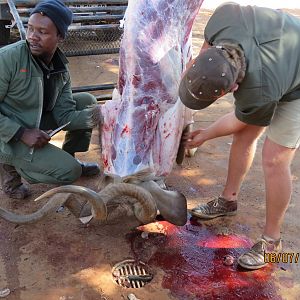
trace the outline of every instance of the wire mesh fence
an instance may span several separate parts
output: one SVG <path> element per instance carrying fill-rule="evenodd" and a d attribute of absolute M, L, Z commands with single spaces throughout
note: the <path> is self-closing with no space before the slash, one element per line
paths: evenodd
<path fill-rule="evenodd" d="M 69 29 L 67 37 L 60 45 L 60 47 L 67 56 L 78 56 L 117 53 L 119 51 L 123 30 L 120 26 L 120 22 L 123 18 L 127 7 L 127 0 L 91 0 L 71 1 L 65 1 L 65 3 L 73 12 L 73 22 Z M 29 17 L 33 7 L 38 1 L 16 1 L 17 7 L 16 5 L 17 16 L 26 30 Z M 12 43 L 22 38 L 16 27 L 11 27 L 8 43 Z"/>
<path fill-rule="evenodd" d="M 119 51 L 120 43 L 123 31 L 120 27 L 113 27 L 111 28 L 87 29 L 75 30 L 69 31 L 66 39 L 61 43 L 60 47 L 67 56 L 77 56 L 92 55 L 105 54 L 116 53 Z"/>

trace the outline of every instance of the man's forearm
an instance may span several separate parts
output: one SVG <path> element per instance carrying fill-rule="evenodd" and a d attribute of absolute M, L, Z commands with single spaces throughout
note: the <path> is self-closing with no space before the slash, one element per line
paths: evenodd
<path fill-rule="evenodd" d="M 203 134 L 205 138 L 205 140 L 209 140 L 218 137 L 230 135 L 244 129 L 244 128 L 249 125 L 238 120 L 233 112 L 230 113 L 225 115 L 216 121 L 203 131 Z"/>

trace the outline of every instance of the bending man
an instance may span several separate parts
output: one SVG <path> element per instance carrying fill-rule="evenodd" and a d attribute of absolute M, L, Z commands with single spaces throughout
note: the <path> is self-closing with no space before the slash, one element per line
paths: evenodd
<path fill-rule="evenodd" d="M 199 55 L 192 63 L 182 79 L 179 91 L 182 102 L 191 109 L 201 110 L 222 96 L 232 91 L 235 99 L 235 111 L 222 117 L 206 129 L 194 131 L 186 137 L 186 147 L 190 149 L 201 145 L 206 141 L 217 137 L 234 134 L 230 153 L 227 180 L 221 196 L 212 201 L 194 208 L 191 213 L 197 217 L 207 219 L 235 214 L 237 210 L 237 200 L 241 185 L 252 163 L 256 148 L 257 141 L 266 128 L 266 137 L 263 148 L 263 167 L 265 179 L 266 199 L 266 222 L 262 236 L 249 252 L 242 255 L 238 261 L 241 266 L 250 269 L 256 269 L 265 266 L 264 251 L 277 252 L 281 250 L 280 230 L 291 196 L 292 186 L 291 182 L 290 165 L 300 142 L 300 19 L 278 10 L 248 6 L 244 7 L 234 3 L 227 3 L 217 8 L 205 27 L 205 42 Z"/>

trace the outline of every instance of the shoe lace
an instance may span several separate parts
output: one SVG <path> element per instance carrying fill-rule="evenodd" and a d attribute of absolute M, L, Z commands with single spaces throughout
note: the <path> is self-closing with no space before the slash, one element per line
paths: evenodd
<path fill-rule="evenodd" d="M 262 239 L 254 245 L 250 251 L 250 252 L 254 253 L 258 253 L 262 254 L 266 251 L 267 247 L 267 241 L 266 241 Z"/>
<path fill-rule="evenodd" d="M 270 252 L 268 251 L 276 252 L 276 251 L 279 246 L 280 245 L 276 245 L 276 242 L 269 242 L 262 237 L 251 249 L 258 253 Z"/>
<path fill-rule="evenodd" d="M 219 204 L 219 199 L 217 198 L 212 201 L 213 207 L 217 207 Z"/>
<path fill-rule="evenodd" d="M 204 213 L 210 213 L 213 206 L 214 208 L 217 207 L 219 205 L 218 200 L 218 198 L 215 199 L 210 201 L 203 205 L 204 204 L 199 204 L 196 209 Z"/>

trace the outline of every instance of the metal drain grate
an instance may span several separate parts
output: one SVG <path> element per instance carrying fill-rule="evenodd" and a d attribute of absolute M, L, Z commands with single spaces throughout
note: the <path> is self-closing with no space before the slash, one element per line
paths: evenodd
<path fill-rule="evenodd" d="M 153 279 L 153 275 L 149 273 L 148 269 L 145 263 L 128 259 L 130 260 L 125 260 L 115 265 L 112 270 L 113 280 L 119 285 L 126 288 L 140 288 L 142 287 Z"/>

